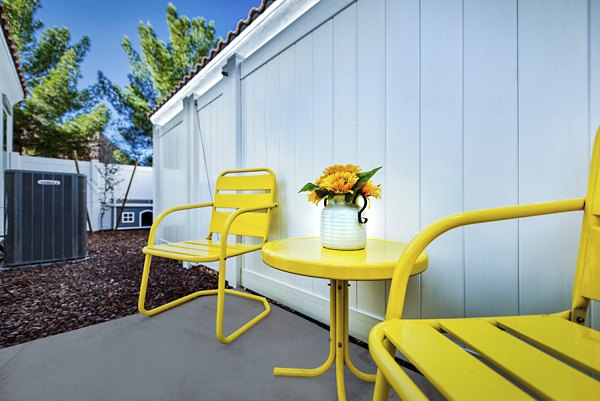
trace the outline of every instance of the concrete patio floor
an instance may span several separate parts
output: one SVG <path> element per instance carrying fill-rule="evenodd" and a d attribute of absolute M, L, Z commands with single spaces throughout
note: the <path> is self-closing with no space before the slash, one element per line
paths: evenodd
<path fill-rule="evenodd" d="M 204 297 L 151 318 L 135 315 L 0 350 L 0 401 L 69 400 L 159 400 L 163 401 L 174 400 L 337 400 L 334 369 L 319 377 L 313 378 L 273 377 L 273 367 L 313 367 L 322 363 L 327 355 L 329 343 L 327 331 L 304 319 L 275 306 L 269 316 L 232 344 L 224 345 L 218 342 L 214 335 L 215 297 Z M 226 301 L 226 330 L 234 328 L 260 311 L 258 303 L 236 297 L 228 297 Z M 371 400 L 373 384 L 361 381 L 346 370 L 346 392 L 349 400 Z M 351 343 L 351 355 L 356 365 L 366 371 L 373 372 L 375 368 L 367 350 Z M 423 379 L 419 375 L 409 372 L 418 379 Z M 398 399 L 393 393 L 390 399 Z"/>

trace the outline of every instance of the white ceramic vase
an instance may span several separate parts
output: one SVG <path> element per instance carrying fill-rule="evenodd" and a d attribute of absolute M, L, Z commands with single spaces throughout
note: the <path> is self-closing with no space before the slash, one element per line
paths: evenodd
<path fill-rule="evenodd" d="M 345 202 L 345 195 L 335 195 L 333 199 L 328 202 L 326 207 L 321 211 L 321 228 L 320 233 L 322 246 L 326 248 L 338 250 L 357 250 L 365 248 L 367 240 L 366 224 L 361 224 L 358 219 L 359 207 L 355 204 Z"/>

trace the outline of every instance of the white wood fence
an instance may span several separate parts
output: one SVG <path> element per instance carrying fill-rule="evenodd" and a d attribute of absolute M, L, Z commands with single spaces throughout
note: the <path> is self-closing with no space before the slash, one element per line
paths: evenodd
<path fill-rule="evenodd" d="M 156 199 L 160 210 L 174 204 L 210 200 L 207 176 L 214 180 L 221 169 L 267 165 L 277 173 L 280 206 L 274 216 L 271 239 L 318 234 L 319 209 L 309 204 L 297 189 L 318 176 L 321 169 L 333 163 L 356 163 L 367 169 L 383 165 L 374 182 L 383 184 L 383 201 L 374 200 L 369 213 L 369 236 L 406 241 L 437 218 L 464 210 L 585 196 L 592 139 L 600 121 L 600 0 L 420 0 L 323 0 L 246 59 L 229 60 L 229 75 L 195 101 L 187 99 L 183 111 L 163 127 L 155 127 Z M 457 230 L 442 237 L 429 248 L 430 267 L 422 276 L 410 280 L 405 316 L 426 318 L 540 313 L 569 309 L 581 215 L 571 214 L 503 222 Z M 259 253 L 243 258 L 240 284 L 281 301 L 324 322 L 328 320 L 327 287 L 324 281 L 285 274 L 263 265 Z M 371 325 L 384 315 L 389 282 L 351 283 L 351 333 L 364 339 Z M 179 239 L 196 232 L 200 224 L 181 215 L 163 234 L 163 240 Z M 593 324 L 600 328 L 600 309 L 594 305 Z"/>

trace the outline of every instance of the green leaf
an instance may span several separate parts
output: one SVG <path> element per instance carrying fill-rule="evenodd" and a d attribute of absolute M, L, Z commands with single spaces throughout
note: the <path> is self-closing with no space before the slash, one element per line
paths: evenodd
<path fill-rule="evenodd" d="M 320 187 L 312 183 L 308 183 L 304 185 L 298 192 L 315 191 L 319 189 L 320 189 Z"/>
<path fill-rule="evenodd" d="M 323 198 L 329 195 L 329 192 L 325 190 L 319 189 L 318 190 L 317 188 L 316 193 L 319 198 Z"/>
<path fill-rule="evenodd" d="M 359 178 L 359 179 L 353 187 L 352 190 L 353 192 L 358 193 L 362 188 L 376 173 L 378 171 L 383 167 L 381 166 L 366 172 L 361 172 L 357 174 Z"/>
<path fill-rule="evenodd" d="M 378 171 L 383 167 L 381 166 L 366 172 L 360 172 L 357 174 L 360 180 L 361 179 L 367 178 L 365 182 L 372 178 L 376 173 Z"/>

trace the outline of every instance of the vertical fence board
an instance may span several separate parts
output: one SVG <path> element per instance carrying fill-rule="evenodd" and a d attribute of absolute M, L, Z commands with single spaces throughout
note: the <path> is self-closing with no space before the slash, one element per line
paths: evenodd
<path fill-rule="evenodd" d="M 587 1 L 529 1 L 519 3 L 519 180 L 520 202 L 527 203 L 555 199 L 584 196 L 588 173 L 588 160 L 589 144 L 587 37 Z M 520 253 L 520 313 L 524 314 L 556 311 L 569 308 L 581 219 L 579 212 L 561 215 L 521 220 L 519 229 Z"/>
<path fill-rule="evenodd" d="M 162 169 L 160 173 L 162 177 L 166 187 L 161 190 L 165 191 L 161 197 L 161 207 L 167 208 L 179 205 L 186 204 L 188 200 L 187 173 L 187 162 L 186 151 L 188 146 L 185 134 L 184 123 L 175 126 L 173 129 L 161 136 L 161 141 L 164 151 L 161 156 L 161 161 Z M 178 213 L 167 217 L 159 227 L 159 238 L 164 241 L 171 242 L 185 240 L 187 220 L 184 213 Z"/>
<path fill-rule="evenodd" d="M 461 211 L 463 207 L 463 187 L 462 64 L 462 2 L 457 0 L 450 1 L 424 0 L 421 4 L 421 221 L 423 227 L 444 216 Z M 422 317 L 433 317 L 462 316 L 464 312 L 464 276 L 463 233 L 460 229 L 449 233 L 434 242 L 428 249 L 430 260 L 428 272 L 422 276 Z"/>
<path fill-rule="evenodd" d="M 383 197 L 387 199 L 385 214 L 388 221 L 386 225 L 386 237 L 391 240 L 407 242 L 420 230 L 420 77 L 419 6 L 418 2 L 406 0 L 388 0 L 386 4 L 386 126 L 386 185 L 383 189 Z M 420 276 L 410 278 L 407 291 L 404 317 L 420 317 Z"/>
<path fill-rule="evenodd" d="M 278 185 L 278 199 L 281 206 L 274 211 L 271 226 L 272 238 L 284 238 L 289 236 L 289 220 L 292 213 L 290 202 L 293 189 L 289 184 L 291 173 L 290 163 L 292 166 L 294 162 L 291 146 L 293 135 L 294 114 L 293 105 L 292 82 L 294 78 L 294 46 L 287 49 L 276 58 L 270 61 L 267 66 L 267 88 L 269 100 L 269 110 L 273 110 L 267 116 L 269 123 L 267 146 L 267 157 L 266 164 L 274 169 L 279 176 Z M 294 275 L 268 267 L 268 275 L 278 281 L 294 285 L 295 281 Z"/>
<path fill-rule="evenodd" d="M 357 5 L 353 4 L 333 18 L 333 119 L 333 162 L 338 164 L 357 163 L 357 58 Z M 349 291 L 349 302 L 352 307 L 356 307 L 356 297 L 357 287 L 356 282 L 352 282 Z M 326 162 L 322 167 L 328 166 Z"/>
<path fill-rule="evenodd" d="M 314 171 L 308 171 L 307 166 L 314 166 L 313 153 L 313 106 L 312 102 L 313 84 L 313 33 L 300 40 L 294 47 L 295 55 L 295 78 L 293 84 L 295 119 L 293 138 L 290 142 L 294 147 L 294 159 L 293 172 L 290 176 L 289 190 L 292 194 L 291 211 L 294 226 L 291 235 L 300 237 L 309 236 L 318 236 L 318 226 L 310 223 L 319 219 L 318 209 L 307 202 L 306 193 L 299 194 L 295 193 L 307 182 L 311 181 L 315 178 L 309 175 Z M 313 279 L 299 275 L 296 279 L 296 287 L 308 292 L 313 292 Z"/>
<path fill-rule="evenodd" d="M 252 125 L 245 124 L 253 132 L 247 139 L 248 151 L 245 151 L 245 166 L 251 166 L 264 165 L 267 163 L 266 148 L 266 135 L 267 128 L 266 123 L 267 111 L 267 77 L 265 68 L 260 68 L 250 76 L 247 77 L 243 80 L 250 83 L 247 88 L 253 88 L 253 93 L 248 93 L 247 98 L 250 102 L 246 115 Z M 262 262 L 261 256 L 259 252 L 254 252 L 244 257 L 244 269 L 252 271 L 263 276 L 267 275 L 267 268 Z"/>
<path fill-rule="evenodd" d="M 279 213 L 281 217 L 280 224 L 280 236 L 285 237 L 294 236 L 295 223 L 297 214 L 294 209 L 295 201 L 299 196 L 294 181 L 295 152 L 294 143 L 295 129 L 297 118 L 303 118 L 296 110 L 295 82 L 296 78 L 295 49 L 296 44 L 281 54 L 280 92 L 280 105 L 282 109 L 279 134 L 281 138 L 280 142 L 278 175 L 280 175 L 279 186 L 281 190 Z M 285 273 L 283 278 L 297 287 L 300 276 Z"/>
<path fill-rule="evenodd" d="M 385 39 L 385 2 L 377 0 L 363 0 L 357 4 L 357 49 L 361 49 L 357 55 L 357 149 L 359 149 L 356 160 L 365 171 L 385 164 L 386 133 L 385 104 L 386 83 L 385 64 Z M 357 282 L 356 308 L 373 316 L 383 316 L 385 311 L 386 295 L 384 281 Z M 386 196 L 379 200 L 373 200 L 372 205 L 367 214 L 369 221 L 367 225 L 368 237 L 384 238 L 386 222 L 385 215 Z M 373 183 L 379 183 L 386 187 L 386 171 L 384 167 L 373 179 Z"/>
<path fill-rule="evenodd" d="M 241 85 L 241 93 L 242 99 L 241 103 L 242 109 L 242 125 L 243 129 L 242 142 L 242 167 L 253 165 L 256 142 L 255 137 L 256 126 L 255 99 L 257 95 L 257 90 L 255 80 L 256 74 L 251 74 L 243 79 Z M 253 253 L 242 255 L 242 286 L 244 283 L 244 270 L 253 271 L 256 269 L 256 255 Z M 248 242 L 247 238 L 244 242 Z"/>
<path fill-rule="evenodd" d="M 357 5 L 353 4 L 333 18 L 332 30 L 326 33 L 333 34 L 333 120 L 333 155 L 335 163 L 349 163 L 356 160 L 357 150 L 357 111 L 357 17 Z M 316 40 L 318 36 L 316 34 L 314 44 L 318 46 Z"/>
<path fill-rule="evenodd" d="M 313 149 L 313 164 L 305 170 L 310 173 L 306 181 L 314 181 L 320 174 L 322 169 L 333 162 L 334 151 L 337 147 L 334 137 L 335 126 L 334 119 L 335 112 L 332 108 L 336 102 L 335 83 L 331 80 L 335 79 L 336 73 L 334 59 L 333 40 L 333 25 L 332 21 L 327 21 L 313 32 L 313 53 L 312 57 L 313 63 L 312 71 L 313 75 L 312 89 L 313 113 L 312 139 Z M 313 279 L 313 293 L 325 298 L 329 298 L 329 292 L 328 281 L 321 279 Z M 307 207 L 313 210 L 305 224 L 312 224 L 317 233 L 319 229 L 319 222 L 320 210 L 308 205 Z"/>
<path fill-rule="evenodd" d="M 517 39 L 517 25 L 516 0 L 501 2 L 490 0 L 465 0 L 464 7 L 464 183 L 465 209 L 470 210 L 501 206 L 518 204 Z M 518 314 L 518 221 L 502 222 L 465 227 L 465 315 L 470 316 L 486 316 Z"/>

